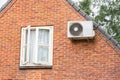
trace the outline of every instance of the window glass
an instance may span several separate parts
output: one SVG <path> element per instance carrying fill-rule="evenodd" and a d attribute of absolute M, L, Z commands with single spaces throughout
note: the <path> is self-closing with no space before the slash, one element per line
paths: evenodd
<path fill-rule="evenodd" d="M 43 44 L 48 45 L 49 43 L 49 30 L 40 29 L 39 31 L 38 42 L 39 44 Z"/>
<path fill-rule="evenodd" d="M 48 49 L 49 45 L 49 30 L 41 29 L 39 30 L 38 41 L 38 62 L 41 61 L 48 61 L 48 57 L 49 47 Z"/>
<path fill-rule="evenodd" d="M 29 56 L 30 62 L 33 62 L 33 58 L 35 51 L 35 40 L 36 42 L 35 38 L 36 40 L 35 35 L 36 31 L 34 30 L 30 30 L 30 40 L 29 38 L 30 42 L 31 43 L 28 43 L 30 48 L 29 51 Z"/>
<path fill-rule="evenodd" d="M 38 62 L 45 61 L 43 62 L 48 62 L 48 53 L 49 51 L 48 46 L 39 46 L 38 51 Z"/>

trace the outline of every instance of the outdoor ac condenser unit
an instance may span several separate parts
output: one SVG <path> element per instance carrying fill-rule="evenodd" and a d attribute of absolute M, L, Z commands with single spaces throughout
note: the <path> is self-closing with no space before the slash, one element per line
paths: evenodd
<path fill-rule="evenodd" d="M 92 39 L 95 35 L 95 33 L 93 29 L 93 22 L 91 21 L 69 21 L 68 24 L 68 38 L 77 40 L 82 39 Z"/>

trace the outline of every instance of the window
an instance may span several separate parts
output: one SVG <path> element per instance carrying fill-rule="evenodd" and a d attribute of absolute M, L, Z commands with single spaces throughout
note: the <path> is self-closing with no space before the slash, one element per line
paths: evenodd
<path fill-rule="evenodd" d="M 13 0 L 0 0 L 0 13 L 9 3 Z"/>
<path fill-rule="evenodd" d="M 31 67 L 35 67 L 33 68 L 37 67 L 39 68 L 41 67 L 45 67 L 52 66 L 52 55 L 53 51 L 52 53 L 53 45 L 53 28 L 52 26 L 48 26 L 46 27 L 30 27 L 22 28 L 21 44 L 21 52 L 20 61 L 20 65 L 21 69 L 23 66 L 23 68 L 28 66 Z"/>

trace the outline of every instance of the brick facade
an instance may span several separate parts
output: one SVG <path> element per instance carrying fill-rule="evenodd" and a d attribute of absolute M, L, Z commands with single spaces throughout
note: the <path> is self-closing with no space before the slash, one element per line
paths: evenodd
<path fill-rule="evenodd" d="M 91 40 L 71 41 L 71 40 L 67 38 L 67 22 L 70 21 L 76 21 L 78 20 L 83 21 L 86 19 L 83 17 L 70 6 L 66 0 L 17 0 L 13 0 L 12 4 L 9 5 L 4 11 L 0 13 L 0 80 L 120 80 L 120 55 L 118 51 L 114 49 L 112 44 L 97 30 L 96 31 L 95 30 L 96 34 L 95 39 Z M 52 69 L 33 69 L 21 70 L 19 69 L 20 57 L 20 46 L 21 32 L 21 28 L 28 25 L 35 26 L 46 26 L 50 25 L 54 26 L 54 35 L 53 56 L 53 65 Z"/>

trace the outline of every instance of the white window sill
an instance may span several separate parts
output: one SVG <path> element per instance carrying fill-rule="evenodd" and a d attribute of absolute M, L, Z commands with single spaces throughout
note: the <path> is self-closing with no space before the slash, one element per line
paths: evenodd
<path fill-rule="evenodd" d="M 52 69 L 52 66 L 46 65 L 43 65 L 39 66 L 20 66 L 19 68 L 20 70 L 33 69 Z"/>

